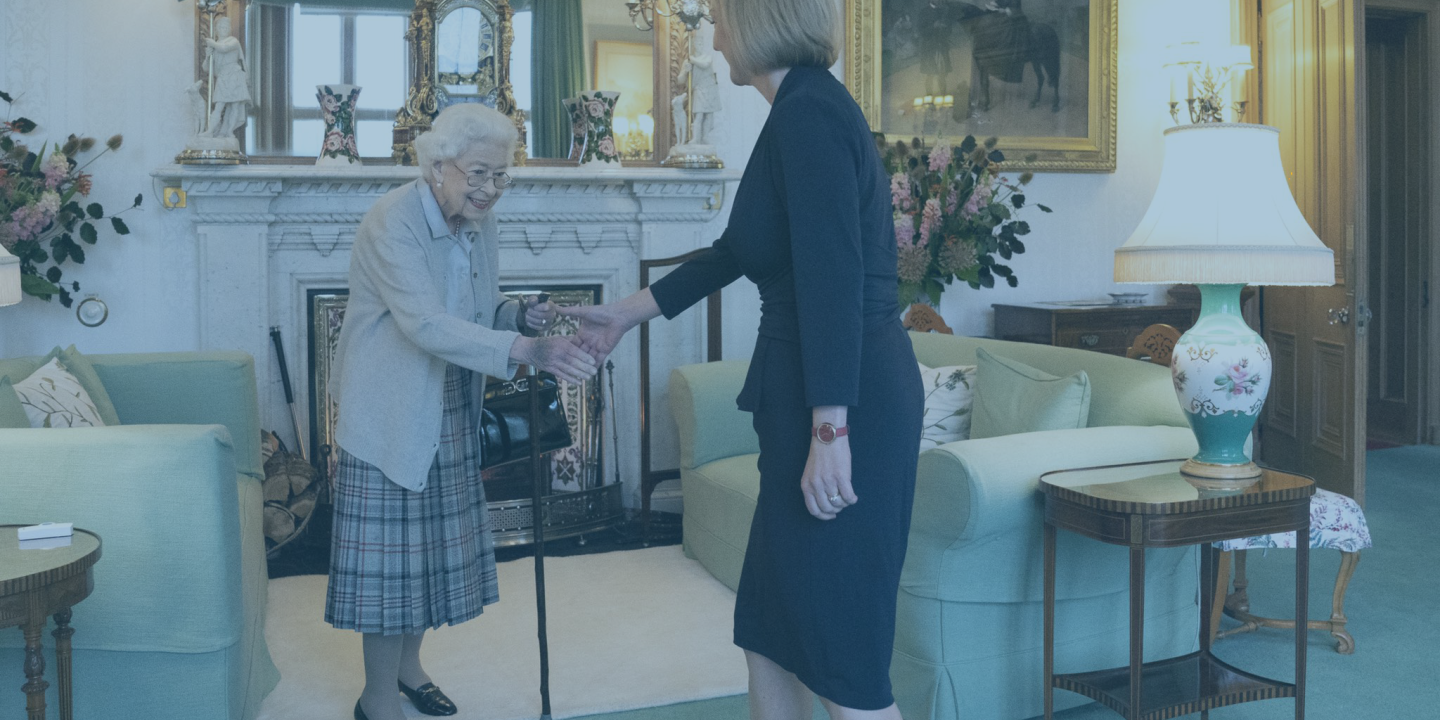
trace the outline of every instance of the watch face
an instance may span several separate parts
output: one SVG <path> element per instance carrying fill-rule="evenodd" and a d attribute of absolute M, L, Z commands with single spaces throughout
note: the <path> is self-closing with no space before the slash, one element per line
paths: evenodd
<path fill-rule="evenodd" d="M 816 429 L 816 437 L 823 443 L 829 444 L 835 440 L 836 434 L 834 426 L 828 423 L 823 423 Z"/>

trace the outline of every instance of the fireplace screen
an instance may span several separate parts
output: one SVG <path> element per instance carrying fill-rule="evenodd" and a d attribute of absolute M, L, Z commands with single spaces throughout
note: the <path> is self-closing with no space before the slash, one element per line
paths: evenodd
<path fill-rule="evenodd" d="M 334 435 L 337 407 L 327 388 L 348 297 L 347 289 L 311 290 L 308 298 L 310 366 L 310 440 L 317 463 L 332 480 L 336 464 Z M 561 396 L 574 442 L 573 446 L 551 453 L 548 458 L 551 491 L 574 492 L 594 489 L 604 485 L 601 376 L 576 385 L 560 380 Z M 508 465 L 487 469 L 484 474 L 488 498 L 494 502 L 530 497 L 530 467 L 528 463 L 513 463 Z M 559 287 L 503 286 L 502 291 L 515 298 L 547 291 L 552 301 L 563 306 L 597 304 L 601 290 L 599 286 L 567 286 Z M 547 335 L 572 335 L 578 330 L 576 321 L 560 316 Z M 505 380 L 491 378 L 491 382 Z"/>

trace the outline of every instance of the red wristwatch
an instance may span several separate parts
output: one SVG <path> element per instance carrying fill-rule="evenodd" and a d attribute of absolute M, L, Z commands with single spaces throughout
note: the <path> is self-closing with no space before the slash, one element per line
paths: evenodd
<path fill-rule="evenodd" d="M 833 424 L 826 422 L 812 428 L 812 437 L 823 444 L 831 444 L 838 438 L 848 435 L 849 431 L 848 425 L 837 428 Z"/>

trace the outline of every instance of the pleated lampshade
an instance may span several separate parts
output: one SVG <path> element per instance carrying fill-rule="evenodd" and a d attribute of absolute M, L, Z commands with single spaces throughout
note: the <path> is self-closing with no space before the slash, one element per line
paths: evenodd
<path fill-rule="evenodd" d="M 14 305 L 21 301 L 21 282 L 20 263 L 18 258 L 8 252 L 4 247 L 0 245 L 0 306 Z"/>
<path fill-rule="evenodd" d="M 1114 280 L 1121 283 L 1185 283 L 1317 286 L 1334 285 L 1334 256 L 1313 231 L 1296 204 L 1285 178 L 1279 147 L 1278 129 L 1258 124 L 1212 123 L 1177 126 L 1164 131 L 1165 155 L 1157 190 L 1141 223 L 1124 245 L 1115 251 Z"/>

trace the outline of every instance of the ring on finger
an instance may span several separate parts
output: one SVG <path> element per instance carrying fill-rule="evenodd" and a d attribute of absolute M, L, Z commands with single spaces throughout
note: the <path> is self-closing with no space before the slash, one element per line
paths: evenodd
<path fill-rule="evenodd" d="M 841 495 L 837 494 L 831 495 L 826 498 L 833 504 L 838 504 L 841 500 Z"/>

